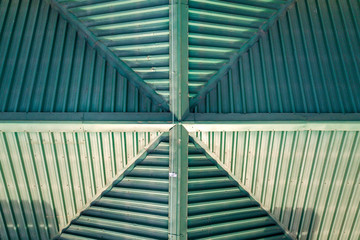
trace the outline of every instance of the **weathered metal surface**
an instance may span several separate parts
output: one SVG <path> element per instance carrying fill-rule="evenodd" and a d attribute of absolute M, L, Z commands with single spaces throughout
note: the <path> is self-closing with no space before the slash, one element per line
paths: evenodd
<path fill-rule="evenodd" d="M 190 141 L 189 147 L 188 192 L 188 216 L 187 220 L 188 226 L 188 239 L 256 239 L 263 238 L 292 239 L 283 233 L 284 231 L 250 195 L 243 189 L 219 166 L 209 156 L 205 154 L 202 148 Z"/>
<path fill-rule="evenodd" d="M 177 123 L 170 131 L 170 149 L 169 154 L 170 163 L 169 165 L 170 173 L 169 184 L 170 182 L 169 190 L 170 194 L 169 201 L 169 240 L 187 240 L 187 228 L 186 224 L 187 214 L 187 204 L 188 182 L 188 166 L 187 162 L 188 158 L 188 150 L 187 148 L 189 139 L 188 134 L 185 128 L 181 125 Z"/>
<path fill-rule="evenodd" d="M 359 27 L 360 17 L 360 9 L 358 0 L 300 0 L 283 15 L 258 41 L 233 64 L 225 76 L 218 82 L 216 87 L 207 94 L 196 107 L 192 108 L 192 112 L 244 113 L 355 113 L 360 111 L 360 31 Z"/>
<path fill-rule="evenodd" d="M 71 24 L 66 21 L 44 1 L 37 0 L 27 1 L 11 1 L 5 0 L 0 2 L 0 112 L 145 112 L 160 111 L 159 106 L 155 105 L 146 95 L 118 73 L 113 66 L 88 44 L 84 36 L 80 35 Z"/>
<path fill-rule="evenodd" d="M 314 130 L 302 131 L 278 131 L 200 132 L 195 134 L 208 147 L 210 151 L 215 153 L 227 170 L 234 175 L 236 180 L 242 183 L 264 207 L 268 210 L 283 224 L 300 239 L 358 239 L 360 235 L 359 209 L 360 199 L 360 131 L 318 131 Z"/>
<path fill-rule="evenodd" d="M 287 0 L 253 1 L 243 0 L 237 1 L 225 0 L 227 1 L 209 0 L 189 0 L 189 22 L 188 26 L 189 30 L 189 91 L 190 97 L 196 96 L 200 89 L 210 82 L 214 81 L 219 70 L 223 71 L 230 59 L 239 52 L 243 48 L 247 48 L 247 43 L 252 42 L 257 38 L 259 34 L 267 28 L 267 22 L 276 18 L 278 13 L 282 11 L 284 6 L 291 2 Z"/>
<path fill-rule="evenodd" d="M 71 131 L 53 132 L 49 131 L 31 132 L 0 132 L 0 213 L 0 239 L 48 239 L 55 236 L 83 207 L 91 201 L 100 190 L 110 183 L 117 174 L 125 169 L 130 165 L 133 158 L 152 140 L 157 137 L 159 133 L 141 132 L 99 132 Z"/>
<path fill-rule="evenodd" d="M 109 1 L 58 1 L 67 10 L 66 14 L 70 14 L 75 21 L 80 21 L 83 27 L 92 33 L 95 39 L 104 45 L 104 49 L 107 53 L 113 54 L 128 65 L 140 77 L 140 81 L 143 81 L 153 87 L 164 99 L 169 100 L 169 0 L 131 0 L 119 1 L 115 0 Z"/>
<path fill-rule="evenodd" d="M 168 139 L 164 139 L 148 153 L 145 159 L 136 164 L 133 169 L 116 180 L 109 189 L 103 192 L 99 198 L 92 202 L 91 206 L 84 210 L 79 217 L 74 220 L 68 227 L 64 229 L 58 239 L 73 239 L 77 237 L 87 238 L 104 239 L 168 239 L 169 189 L 169 144 Z"/>
<path fill-rule="evenodd" d="M 170 110 L 178 120 L 183 120 L 184 116 L 189 112 L 188 81 L 188 0 L 171 0 L 170 3 L 170 85 L 171 83 L 170 92 Z"/>

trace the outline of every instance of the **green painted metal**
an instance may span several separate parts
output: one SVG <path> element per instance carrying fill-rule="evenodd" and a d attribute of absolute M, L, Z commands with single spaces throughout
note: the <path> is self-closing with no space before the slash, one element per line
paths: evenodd
<path fill-rule="evenodd" d="M 48 239 L 66 227 L 59 238 L 68 239 L 113 238 L 135 239 L 158 238 L 180 239 L 193 238 L 229 239 L 258 238 L 264 234 L 275 235 L 267 239 L 278 239 L 287 227 L 301 239 L 359 239 L 359 167 L 360 53 L 360 6 L 357 0 L 122 0 L 0 0 L 0 193 L 0 239 Z M 202 140 L 196 143 L 201 150 L 188 143 L 188 130 Z M 155 144 L 164 139 L 153 154 L 147 155 L 150 143 Z M 157 137 L 160 131 L 170 131 L 170 140 Z M 249 202 L 254 205 L 243 208 Z"/>
<path fill-rule="evenodd" d="M 119 174 L 130 166 L 138 154 L 146 150 L 146 146 L 158 136 L 158 132 L 100 132 L 72 131 L 52 132 L 45 129 L 41 132 L 18 132 L 1 131 L 0 136 L 0 219 L 0 239 L 48 239 L 53 237 L 72 220 L 74 216 L 93 200 L 93 198 Z"/>
<path fill-rule="evenodd" d="M 149 1 L 145 0 L 125 1 L 120 2 L 115 0 L 103 2 L 85 1 L 65 1 L 49 0 L 54 7 L 70 22 L 76 26 L 76 28 L 84 34 L 90 42 L 90 45 L 99 50 L 108 61 L 112 63 L 117 70 L 133 81 L 139 88 L 143 90 L 165 109 L 168 110 L 167 103 L 162 99 L 169 100 L 169 4 L 168 0 L 157 0 Z M 154 90 L 163 97 L 159 97 Z"/>
<path fill-rule="evenodd" d="M 143 154 L 120 176 L 96 199 L 75 219 L 64 229 L 57 239 L 74 239 L 74 237 L 101 239 L 168 239 L 169 209 L 169 139 L 163 134 L 157 141 L 153 142 Z"/>
<path fill-rule="evenodd" d="M 171 0 L 170 5 L 170 81 L 171 85 L 170 92 L 170 110 L 179 121 L 183 120 L 184 116 L 189 112 L 188 83 L 188 43 L 187 39 L 188 31 L 188 0 Z"/>
<path fill-rule="evenodd" d="M 206 93 L 214 87 L 218 81 L 228 70 L 242 53 L 258 40 L 259 36 L 283 13 L 294 0 L 285 0 L 255 1 L 244 0 L 234 1 L 228 0 L 224 1 L 212 0 L 189 0 L 189 88 L 190 98 L 195 97 L 190 103 L 191 108 L 196 103 L 203 98 Z"/>
<path fill-rule="evenodd" d="M 360 46 L 360 32 L 359 25 L 360 8 L 357 0 L 299 0 L 283 14 L 277 22 L 269 28 L 267 32 L 262 34 L 256 43 L 233 62 L 227 72 L 216 83 L 211 91 L 207 92 L 195 107 L 195 100 L 190 103 L 192 112 L 231 113 L 356 113 L 360 111 Z"/>
<path fill-rule="evenodd" d="M 66 20 L 45 1 L 36 0 L 30 1 L 13 1 L 5 0 L 0 3 L 1 14 L 0 29 L 0 112 L 149 112 L 160 112 L 160 107 L 145 95 L 148 94 L 135 86 L 133 82 L 120 75 L 114 66 L 89 44 L 89 38 L 79 33 L 75 27 Z"/>
<path fill-rule="evenodd" d="M 233 124 L 247 122 L 251 123 L 256 122 L 265 122 L 263 123 L 280 121 L 287 122 L 300 122 L 298 121 L 307 122 L 320 122 L 327 123 L 342 122 L 345 124 L 353 122 L 360 122 L 360 113 L 324 113 L 320 114 L 312 113 L 247 113 L 249 114 L 235 113 L 220 114 L 214 113 L 189 113 L 183 123 L 184 124 Z"/>
<path fill-rule="evenodd" d="M 239 187 L 238 183 L 228 176 L 228 173 L 221 168 L 200 146 L 191 140 L 189 144 L 189 158 L 188 201 L 188 216 L 187 220 L 188 230 L 188 239 L 255 239 L 264 238 L 291 239 L 277 223 L 259 205 L 243 188 Z"/>
<path fill-rule="evenodd" d="M 188 142 L 188 133 L 185 129 L 181 124 L 176 124 L 170 131 L 170 156 L 169 154 L 170 162 L 170 180 L 169 219 L 169 239 L 187 239 L 187 228 L 186 226 L 187 212 L 188 172 L 187 174 L 188 168 L 187 164 L 188 154 L 187 148 Z"/>
<path fill-rule="evenodd" d="M 203 132 L 196 133 L 196 137 L 202 142 L 202 146 L 215 155 L 219 163 L 239 182 L 278 220 L 300 239 L 358 239 L 360 235 L 359 227 L 360 179 L 360 131 L 323 131 L 315 130 L 301 131 L 297 130 L 287 131 L 254 131 Z"/>
<path fill-rule="evenodd" d="M 283 131 L 305 131 L 309 130 L 322 131 L 360 131 L 360 122 L 358 121 L 295 121 L 243 121 L 233 122 L 219 122 L 215 124 L 214 122 L 199 122 L 187 124 L 185 121 L 184 126 L 190 132 L 195 132 L 199 133 L 203 132 L 230 131 L 272 131 L 276 132 Z"/>
<path fill-rule="evenodd" d="M 29 122 L 34 121 L 50 121 L 57 122 L 64 121 L 62 122 L 75 121 L 87 122 L 108 123 L 115 122 L 118 124 L 133 124 L 135 123 L 140 125 L 145 124 L 169 124 L 173 121 L 171 113 L 167 112 L 158 113 L 154 113 L 146 112 L 148 113 L 138 112 L 137 113 L 131 112 L 104 112 L 100 114 L 93 112 L 75 112 L 71 113 L 67 112 L 66 113 L 56 112 L 4 112 L 0 114 L 0 123 L 12 121 L 25 121 Z"/>

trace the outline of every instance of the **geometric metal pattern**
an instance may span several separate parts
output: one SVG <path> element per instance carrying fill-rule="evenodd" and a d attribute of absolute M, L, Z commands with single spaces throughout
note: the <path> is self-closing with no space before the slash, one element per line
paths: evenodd
<path fill-rule="evenodd" d="M 156 161 L 166 160 L 168 168 L 160 178 L 166 183 L 167 211 L 161 213 L 157 238 L 180 239 L 207 237 L 232 238 L 255 237 L 256 227 L 270 224 L 274 234 L 286 232 L 288 237 L 311 239 L 327 237 L 357 239 L 360 235 L 359 185 L 360 77 L 360 7 L 357 0 L 131 0 L 0 0 L 0 192 L 0 239 L 45 239 L 70 233 L 74 225 L 81 226 L 102 222 L 104 226 L 82 236 L 101 238 L 106 231 L 117 232 L 107 237 L 151 237 L 150 227 L 138 225 L 121 217 L 121 224 L 103 219 L 126 210 L 119 210 L 94 221 L 84 209 L 92 209 L 119 188 L 163 187 L 148 181 L 135 183 L 127 180 L 150 178 L 152 165 L 142 166 L 141 162 L 159 143 L 168 147 Z M 211 191 L 200 175 L 212 182 L 216 182 L 214 167 L 229 178 L 225 182 L 239 187 L 261 211 L 261 220 L 250 208 L 225 210 L 253 212 L 245 219 L 229 218 L 220 220 L 210 211 L 211 228 L 191 221 L 200 216 L 191 211 L 194 191 Z M 193 154 L 199 154 L 194 146 L 214 164 L 195 168 L 191 164 Z M 217 196 L 226 198 L 226 187 L 219 184 Z M 151 202 L 151 195 L 138 196 Z M 135 214 L 137 204 L 128 205 Z"/>

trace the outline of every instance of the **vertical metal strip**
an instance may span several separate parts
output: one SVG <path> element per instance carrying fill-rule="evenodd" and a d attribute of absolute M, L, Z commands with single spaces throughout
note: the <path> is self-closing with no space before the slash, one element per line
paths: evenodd
<path fill-rule="evenodd" d="M 187 202 L 188 180 L 188 144 L 189 136 L 187 130 L 180 124 L 178 124 L 170 130 L 170 158 L 169 165 L 170 169 L 169 178 L 169 226 L 169 239 L 174 240 L 187 239 Z"/>
<path fill-rule="evenodd" d="M 178 120 L 182 120 L 189 110 L 188 85 L 188 0 L 171 0 L 170 13 L 170 60 L 169 64 L 170 70 L 169 77 L 170 75 L 170 110 Z"/>

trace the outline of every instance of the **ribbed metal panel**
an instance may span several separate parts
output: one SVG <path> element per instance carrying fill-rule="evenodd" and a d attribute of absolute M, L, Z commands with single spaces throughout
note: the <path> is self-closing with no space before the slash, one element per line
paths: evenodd
<path fill-rule="evenodd" d="M 193 143 L 189 143 L 189 153 L 188 157 L 189 161 L 188 178 L 188 239 L 254 239 L 264 238 L 279 239 L 290 239 L 271 217 L 259 205 L 252 197 L 233 180 L 230 179 L 225 171 L 208 159 L 206 155 L 199 149 L 195 147 Z"/>
<path fill-rule="evenodd" d="M 0 239 L 49 239 L 54 236 L 81 210 L 92 200 L 99 191 L 114 180 L 115 175 L 128 166 L 133 158 L 152 140 L 157 137 L 159 133 L 139 132 L 135 133 L 115 132 L 0 132 Z"/>
<path fill-rule="evenodd" d="M 159 111 L 159 107 L 156 105 L 128 80 L 120 75 L 115 69 L 87 44 L 86 39 L 78 34 L 72 25 L 68 23 L 44 1 L 36 0 L 29 1 L 3 0 L 0 4 L 0 112 L 142 112 Z"/>
<path fill-rule="evenodd" d="M 360 31 L 359 27 L 360 17 L 360 9 L 358 0 L 299 0 L 258 41 L 233 64 L 228 72 L 217 85 L 192 111 L 196 112 L 241 113 L 289 113 L 293 112 L 304 113 L 355 113 L 360 111 Z"/>
<path fill-rule="evenodd" d="M 110 1 L 90 1 L 76 0 L 78 1 L 61 0 L 57 1 L 63 5 L 95 35 L 103 43 L 140 76 L 144 81 L 152 86 L 158 94 L 162 95 L 168 102 L 169 99 L 169 0 L 130 0 L 120 1 L 116 0 Z"/>
<path fill-rule="evenodd" d="M 145 159 L 135 166 L 133 170 L 128 174 L 120 179 L 114 184 L 112 188 L 104 192 L 101 197 L 92 203 L 90 207 L 83 211 L 79 217 L 73 221 L 69 227 L 64 230 L 59 239 L 73 239 L 80 236 L 84 239 L 155 239 L 168 239 L 168 214 L 169 182 L 169 144 L 168 140 L 163 140 L 153 151 L 149 153 Z"/>
<path fill-rule="evenodd" d="M 291 231 L 301 239 L 359 239 L 360 235 L 359 207 L 360 201 L 360 132 L 355 131 L 242 131 L 240 132 L 205 132 L 196 134 L 219 158 L 229 172 L 249 190 L 257 200 Z"/>
<path fill-rule="evenodd" d="M 259 27 L 269 20 L 281 7 L 289 1 L 285 0 L 256 1 L 242 0 L 233 1 L 229 0 L 223 1 L 213 0 L 189 0 L 189 21 L 188 25 L 189 31 L 189 93 L 190 97 L 194 96 L 221 67 L 229 61 L 230 57 L 255 35 L 259 32 Z"/>

